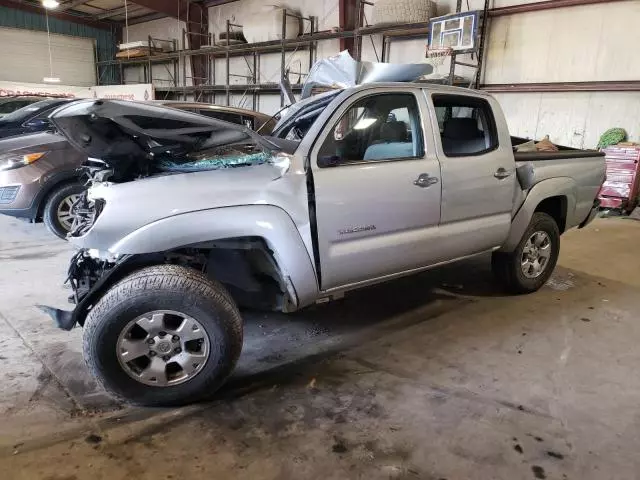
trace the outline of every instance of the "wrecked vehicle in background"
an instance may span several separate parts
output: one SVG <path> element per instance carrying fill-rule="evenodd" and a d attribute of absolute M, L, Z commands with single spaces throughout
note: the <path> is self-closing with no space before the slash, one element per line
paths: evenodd
<path fill-rule="evenodd" d="M 604 179 L 604 161 L 601 153 L 563 148 L 557 152 L 513 153 L 513 140 L 497 101 L 485 93 L 456 88 L 413 84 L 389 83 L 356 86 L 310 100 L 282 119 L 273 137 L 262 137 L 246 128 L 184 112 L 114 101 L 82 101 L 57 110 L 51 119 L 69 141 L 90 156 L 93 184 L 69 240 L 80 249 L 69 266 L 73 312 L 44 307 L 62 329 L 84 326 L 84 358 L 96 378 L 109 392 L 128 401 L 146 405 L 178 405 L 211 395 L 231 373 L 242 349 L 243 324 L 238 306 L 288 312 L 340 296 L 345 292 L 491 251 L 494 273 L 509 291 L 521 293 L 534 292 L 546 282 L 556 265 L 562 232 L 591 222 L 597 211 L 596 195 Z"/>

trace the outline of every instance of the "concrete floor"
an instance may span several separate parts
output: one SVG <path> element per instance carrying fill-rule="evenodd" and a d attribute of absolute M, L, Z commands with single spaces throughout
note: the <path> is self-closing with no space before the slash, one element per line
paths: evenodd
<path fill-rule="evenodd" d="M 63 305 L 67 292 L 61 286 L 71 248 L 36 226 L 0 216 L 0 426 L 0 470 L 3 478 L 60 480 L 220 478 L 261 479 L 388 479 L 640 479 L 640 347 L 640 324 L 636 313 L 640 307 L 640 262 L 634 247 L 640 232 L 640 223 L 618 219 L 599 220 L 586 229 L 564 235 L 560 265 L 548 285 L 533 296 L 505 297 L 493 285 L 486 257 L 351 294 L 341 301 L 312 308 L 294 316 L 247 314 L 245 346 L 237 371 L 215 401 L 179 409 L 140 409 L 114 404 L 90 379 L 81 358 L 81 330 L 59 332 L 34 306 L 37 302 Z"/>

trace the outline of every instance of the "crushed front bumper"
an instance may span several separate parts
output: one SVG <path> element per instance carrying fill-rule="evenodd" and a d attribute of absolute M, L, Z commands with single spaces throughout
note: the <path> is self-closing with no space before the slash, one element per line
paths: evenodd
<path fill-rule="evenodd" d="M 78 323 L 82 324 L 89 309 L 97 298 L 97 294 L 102 288 L 117 264 L 112 264 L 106 261 L 89 256 L 86 249 L 81 249 L 71 258 L 66 281 L 71 286 L 73 293 L 68 297 L 69 302 L 76 305 L 75 309 L 71 311 L 63 310 L 43 305 L 37 305 L 41 310 L 51 316 L 57 326 L 64 330 L 71 330 Z"/>

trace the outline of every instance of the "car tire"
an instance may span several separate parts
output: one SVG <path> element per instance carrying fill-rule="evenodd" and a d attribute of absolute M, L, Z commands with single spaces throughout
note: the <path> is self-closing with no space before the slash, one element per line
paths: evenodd
<path fill-rule="evenodd" d="M 45 204 L 43 211 L 43 220 L 46 226 L 53 234 L 62 239 L 65 239 L 71 227 L 72 220 L 71 205 L 79 195 L 85 191 L 86 187 L 78 183 L 70 183 L 55 188 L 50 194 Z"/>
<path fill-rule="evenodd" d="M 175 265 L 163 265 L 144 268 L 126 277 L 110 289 L 90 311 L 84 324 L 83 347 L 85 360 L 93 375 L 106 390 L 117 398 L 130 403 L 146 406 L 175 406 L 197 401 L 213 394 L 223 383 L 233 370 L 241 352 L 243 335 L 242 318 L 232 298 L 221 284 L 192 269 Z M 182 352 L 168 359 L 158 353 L 167 349 L 165 343 L 182 335 L 181 328 L 167 323 L 179 316 L 178 322 L 194 322 L 198 324 L 197 334 L 202 335 L 202 342 L 208 342 L 206 357 L 201 343 L 197 352 L 187 352 L 187 345 L 182 336 L 175 345 L 182 346 Z M 191 364 L 176 378 L 176 367 L 182 365 L 179 358 L 187 353 L 198 361 Z M 162 321 L 154 327 L 149 327 L 157 314 Z M 143 345 L 140 341 L 151 344 L 145 358 Z M 149 332 L 156 328 L 167 330 L 154 333 L 155 343 Z M 130 348 L 132 361 L 127 362 L 128 345 L 135 345 Z M 136 330 L 141 324 L 145 327 L 143 332 Z M 157 370 L 161 372 L 157 378 L 152 376 Z M 195 370 L 188 377 L 187 369 Z M 188 336 L 190 329 L 182 329 Z"/>
<path fill-rule="evenodd" d="M 494 274 L 500 282 L 509 292 L 518 294 L 535 292 L 545 284 L 553 272 L 558 259 L 560 247 L 560 233 L 556 222 L 550 215 L 540 212 L 535 212 L 527 229 L 517 247 L 513 252 L 494 252 L 492 256 L 492 269 Z M 537 260 L 532 260 L 537 256 Z"/>

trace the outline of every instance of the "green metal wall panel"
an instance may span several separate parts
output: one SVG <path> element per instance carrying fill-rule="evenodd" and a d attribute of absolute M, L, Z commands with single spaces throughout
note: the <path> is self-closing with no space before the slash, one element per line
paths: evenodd
<path fill-rule="evenodd" d="M 109 60 L 113 59 L 117 50 L 117 32 L 115 28 L 111 30 L 100 29 L 79 23 L 49 17 L 49 28 L 51 33 L 73 36 L 91 38 L 96 40 L 97 61 Z M 46 15 L 0 6 L 0 26 L 41 31 L 46 31 Z M 120 84 L 118 70 L 113 66 L 100 67 L 97 80 L 99 84 Z"/>

